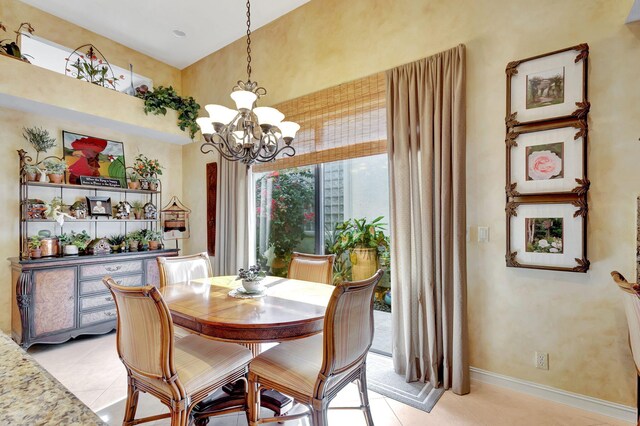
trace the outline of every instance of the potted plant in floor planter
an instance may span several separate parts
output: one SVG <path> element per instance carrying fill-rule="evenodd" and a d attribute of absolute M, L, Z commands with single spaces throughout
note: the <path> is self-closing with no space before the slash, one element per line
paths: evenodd
<path fill-rule="evenodd" d="M 44 161 L 45 171 L 51 183 L 62 183 L 64 178 L 64 174 L 67 169 L 67 165 L 63 161 L 56 159 L 48 159 Z"/>
<path fill-rule="evenodd" d="M 358 219 L 350 219 L 340 224 L 336 224 L 336 229 L 339 233 L 333 249 L 337 251 L 348 252 L 350 261 L 352 280 L 357 281 L 366 279 L 372 276 L 379 267 L 379 258 L 382 253 L 389 250 L 389 238 L 384 234 L 385 224 L 381 223 L 383 216 L 379 216 L 371 222 L 367 222 L 366 218 Z"/>
<path fill-rule="evenodd" d="M 134 216 L 136 220 L 140 220 L 142 217 L 144 207 L 144 203 L 142 201 L 136 200 L 131 202 L 131 205 Z"/>
<path fill-rule="evenodd" d="M 29 237 L 28 242 L 29 254 L 30 258 L 35 259 L 41 258 L 42 257 L 41 248 L 41 240 L 39 236 L 38 235 L 34 235 L 34 236 Z"/>
<path fill-rule="evenodd" d="M 241 268 L 238 273 L 236 280 L 242 280 L 242 285 L 246 293 L 260 293 L 264 291 L 264 287 L 261 281 L 266 277 L 266 273 L 262 271 L 260 265 L 254 265 L 250 266 L 248 270 Z"/>
<path fill-rule="evenodd" d="M 140 176 L 137 172 L 133 171 L 128 174 L 129 183 L 128 181 L 128 188 L 131 189 L 135 190 L 140 189 Z"/>

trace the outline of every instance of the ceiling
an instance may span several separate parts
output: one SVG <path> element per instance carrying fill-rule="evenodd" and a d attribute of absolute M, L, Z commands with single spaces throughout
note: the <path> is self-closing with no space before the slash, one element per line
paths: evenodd
<path fill-rule="evenodd" d="M 50 0 L 22 0 L 23 2 L 106 37 L 177 68 L 182 69 L 242 37 L 246 34 L 246 3 L 241 0 Z M 251 5 L 252 31 L 270 22 L 311 0 L 254 0 Z M 181 38 L 174 35 L 173 30 L 183 31 L 187 35 Z"/>

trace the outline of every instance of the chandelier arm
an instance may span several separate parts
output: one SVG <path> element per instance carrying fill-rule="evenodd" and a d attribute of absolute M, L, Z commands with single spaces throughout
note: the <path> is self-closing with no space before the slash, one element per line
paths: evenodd
<path fill-rule="evenodd" d="M 236 155 L 237 151 L 230 149 L 226 139 L 218 134 L 212 134 L 211 137 L 211 141 L 206 142 L 201 145 L 201 152 L 205 154 L 212 152 L 211 147 L 215 148 L 220 154 L 224 158 L 228 160 L 233 161 L 237 160 Z M 217 143 L 214 139 L 216 137 L 221 140 Z M 205 151 L 205 148 L 209 148 L 209 149 Z"/>

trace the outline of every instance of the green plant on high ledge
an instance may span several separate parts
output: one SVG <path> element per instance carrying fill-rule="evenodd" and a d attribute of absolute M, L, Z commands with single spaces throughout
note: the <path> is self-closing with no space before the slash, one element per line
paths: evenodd
<path fill-rule="evenodd" d="M 0 40 L 0 54 L 8 56 L 21 60 L 25 62 L 29 62 L 26 55 L 22 54 L 18 42 L 20 36 L 23 35 L 29 37 L 30 34 L 33 34 L 34 30 L 30 23 L 21 23 L 21 24 L 16 32 L 15 30 L 16 36 L 15 42 L 8 39 L 4 39 Z M 7 32 L 6 27 L 0 21 L 0 30 Z M 22 32 L 24 28 L 26 32 Z"/>
<path fill-rule="evenodd" d="M 143 99 L 145 104 L 144 109 L 145 114 L 151 113 L 155 115 L 166 115 L 168 109 L 172 109 L 178 112 L 178 127 L 182 130 L 188 132 L 192 140 L 198 131 L 199 127 L 196 122 L 200 110 L 200 106 L 193 97 L 180 97 L 172 86 L 167 87 L 159 86 L 152 91 L 148 89 L 148 87 L 144 85 L 136 89 L 136 97 Z"/>
<path fill-rule="evenodd" d="M 312 208 L 315 194 L 314 187 L 314 176 L 311 171 L 303 169 L 288 169 L 290 170 L 277 171 L 267 174 L 258 180 L 256 186 L 256 194 L 257 216 L 269 221 L 269 233 L 267 237 L 269 250 L 273 249 L 273 255 L 278 258 L 286 264 L 278 269 L 285 269 L 292 253 L 304 238 L 305 224 L 314 220 L 314 214 Z M 286 271 L 275 271 L 272 263 L 272 273 L 286 273 Z M 257 252 L 257 258 L 261 258 L 265 254 Z M 270 198 L 266 195 L 270 187 Z"/>

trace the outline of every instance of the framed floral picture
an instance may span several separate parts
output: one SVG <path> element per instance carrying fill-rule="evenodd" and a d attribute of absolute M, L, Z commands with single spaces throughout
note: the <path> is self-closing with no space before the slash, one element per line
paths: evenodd
<path fill-rule="evenodd" d="M 506 66 L 507 98 L 507 112 L 505 121 L 508 128 L 520 125 L 536 123 L 545 121 L 569 118 L 584 118 L 588 112 L 590 107 L 587 96 L 587 84 L 589 48 L 587 44 L 581 44 L 553 52 L 511 62 Z"/>
<path fill-rule="evenodd" d="M 588 208 L 585 197 L 569 198 L 565 199 L 546 197 L 536 201 L 516 202 L 508 202 L 506 207 L 507 223 L 507 244 L 506 263 L 508 267 L 515 267 L 574 272 L 586 272 L 590 264 L 587 258 L 586 229 Z"/>
<path fill-rule="evenodd" d="M 585 120 L 575 120 L 567 123 L 555 123 L 521 127 L 517 129 L 509 131 L 505 140 L 507 153 L 507 179 L 506 192 L 508 197 L 515 197 L 529 195 L 573 193 L 580 195 L 585 194 L 589 187 L 589 181 L 587 177 L 587 164 L 586 160 L 588 128 Z"/>
<path fill-rule="evenodd" d="M 68 182 L 71 184 L 81 184 L 80 177 L 106 178 L 119 181 L 121 187 L 126 187 L 126 181 L 124 147 L 124 143 L 63 131 L 63 150 L 65 161 L 68 167 Z"/>

